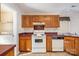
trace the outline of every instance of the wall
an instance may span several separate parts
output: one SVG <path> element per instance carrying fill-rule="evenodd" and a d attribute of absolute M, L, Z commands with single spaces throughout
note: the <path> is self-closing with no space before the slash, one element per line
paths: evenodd
<path fill-rule="evenodd" d="M 58 32 L 61 33 L 66 33 L 70 32 L 70 21 L 60 21 L 60 27 L 58 28 Z"/>
<path fill-rule="evenodd" d="M 75 13 L 74 13 L 70 15 L 71 19 L 70 30 L 70 32 L 75 33 L 75 32 L 79 33 L 79 12 Z"/>
<path fill-rule="evenodd" d="M 20 13 L 17 13 L 15 17 L 17 19 L 13 22 L 15 22 L 14 31 L 15 37 L 16 41 L 15 39 L 16 45 L 16 54 L 17 56 L 20 52 L 19 51 L 19 35 L 18 37 L 19 31 L 19 23 L 20 17 Z"/>
<path fill-rule="evenodd" d="M 10 44 L 14 44 L 15 43 L 13 39 L 12 35 L 0 35 L 0 45 L 3 44 L 7 44 L 5 45 Z"/>

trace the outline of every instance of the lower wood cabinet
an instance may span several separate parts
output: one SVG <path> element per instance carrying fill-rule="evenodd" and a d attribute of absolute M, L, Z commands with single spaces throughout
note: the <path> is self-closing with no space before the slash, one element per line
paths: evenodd
<path fill-rule="evenodd" d="M 75 50 L 76 48 L 75 53 L 75 54 L 79 56 L 79 38 L 76 38 L 75 43 Z"/>
<path fill-rule="evenodd" d="M 32 50 L 32 46 L 31 39 L 27 39 L 26 42 L 26 49 L 25 47 L 26 51 L 31 51 Z"/>
<path fill-rule="evenodd" d="M 32 49 L 32 43 L 31 40 L 32 42 L 31 38 L 31 34 L 25 34 L 23 37 L 22 33 L 20 36 L 19 34 L 19 50 L 23 52 L 30 52 Z"/>
<path fill-rule="evenodd" d="M 26 45 L 26 40 L 24 39 L 20 39 L 19 42 L 19 50 L 22 51 L 26 51 L 25 48 L 26 50 L 25 43 Z"/>
<path fill-rule="evenodd" d="M 48 34 L 46 36 L 46 50 L 47 52 L 51 52 L 52 50 L 52 36 Z"/>
<path fill-rule="evenodd" d="M 64 37 L 64 47 L 65 51 L 70 53 L 74 55 L 79 55 L 79 38 L 77 37 L 71 36 L 68 36 Z"/>

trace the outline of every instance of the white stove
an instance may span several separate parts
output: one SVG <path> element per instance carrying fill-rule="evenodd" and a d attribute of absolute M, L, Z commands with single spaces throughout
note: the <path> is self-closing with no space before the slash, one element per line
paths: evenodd
<path fill-rule="evenodd" d="M 32 52 L 46 52 L 46 35 L 44 34 L 36 35 L 38 34 L 33 34 L 32 37 Z"/>
<path fill-rule="evenodd" d="M 34 23 L 35 27 L 34 25 L 34 31 L 32 37 L 32 52 L 36 53 L 39 52 L 46 52 L 46 37 L 44 29 L 44 24 L 43 26 L 38 24 L 39 25 L 35 24 Z"/>

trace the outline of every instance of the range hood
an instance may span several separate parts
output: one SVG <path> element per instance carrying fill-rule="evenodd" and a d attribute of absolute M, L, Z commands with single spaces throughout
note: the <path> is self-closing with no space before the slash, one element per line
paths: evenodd
<path fill-rule="evenodd" d="M 43 22 L 33 22 L 33 25 L 45 25 L 45 23 Z"/>
<path fill-rule="evenodd" d="M 60 21 L 70 21 L 70 17 L 60 17 L 60 19 L 59 17 Z"/>

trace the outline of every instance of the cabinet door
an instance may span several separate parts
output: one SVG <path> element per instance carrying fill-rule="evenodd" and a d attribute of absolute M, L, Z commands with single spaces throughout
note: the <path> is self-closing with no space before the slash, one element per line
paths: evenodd
<path fill-rule="evenodd" d="M 37 16 L 36 15 L 32 16 L 33 23 L 34 22 L 39 22 L 39 19 L 40 21 L 38 14 Z"/>
<path fill-rule="evenodd" d="M 26 51 L 28 51 L 28 52 L 32 50 L 32 46 L 31 39 L 27 39 L 26 42 Z"/>
<path fill-rule="evenodd" d="M 70 37 L 70 45 L 69 43 L 70 47 L 70 52 L 71 54 L 75 54 L 75 42 L 74 37 Z"/>
<path fill-rule="evenodd" d="M 57 15 L 53 15 L 51 21 L 51 27 L 56 27 L 54 28 L 59 27 L 60 23 L 59 20 L 59 16 Z"/>
<path fill-rule="evenodd" d="M 47 35 L 46 36 L 46 48 L 47 52 L 51 52 L 52 50 L 52 40 L 51 36 Z"/>
<path fill-rule="evenodd" d="M 75 54 L 78 55 L 79 55 L 79 38 L 76 38 L 75 41 L 75 50 L 76 48 Z"/>
<path fill-rule="evenodd" d="M 26 47 L 26 51 L 31 51 L 32 49 L 32 41 L 31 43 L 32 39 L 31 41 L 31 35 L 28 35 L 26 39 L 26 45 L 25 43 Z"/>
<path fill-rule="evenodd" d="M 66 51 L 72 54 L 75 54 L 75 42 L 74 37 L 65 37 L 64 40 L 64 47 Z"/>
<path fill-rule="evenodd" d="M 19 50 L 22 51 L 26 51 L 25 46 L 26 40 L 21 38 L 20 38 L 19 43 Z"/>
<path fill-rule="evenodd" d="M 45 15 L 43 16 L 42 17 L 41 21 L 42 19 L 44 23 L 45 21 L 45 26 L 46 28 L 50 28 L 51 26 L 51 16 Z"/>
<path fill-rule="evenodd" d="M 27 28 L 32 27 L 32 16 L 23 15 L 22 18 L 22 26 L 23 28 Z"/>
<path fill-rule="evenodd" d="M 69 43 L 70 45 L 69 37 L 64 37 L 64 47 L 65 51 L 68 51 L 69 53 L 69 47 L 70 49 Z"/>

